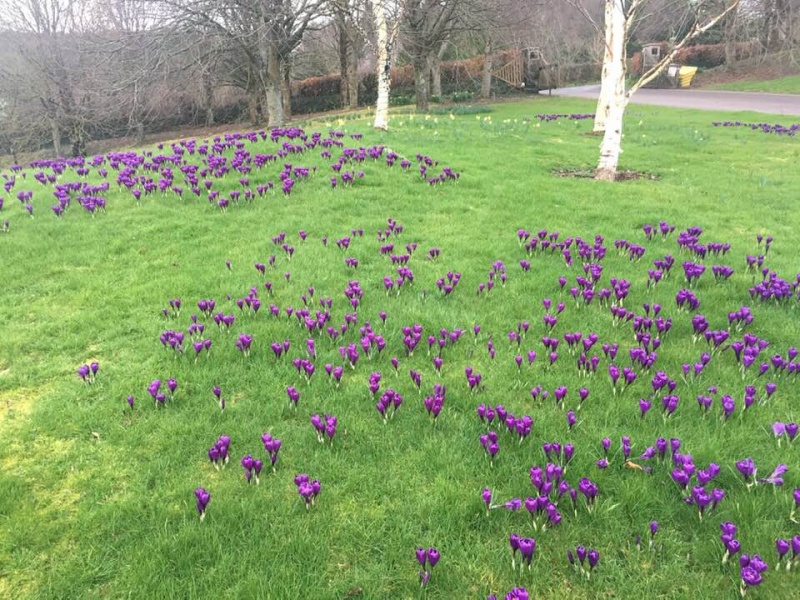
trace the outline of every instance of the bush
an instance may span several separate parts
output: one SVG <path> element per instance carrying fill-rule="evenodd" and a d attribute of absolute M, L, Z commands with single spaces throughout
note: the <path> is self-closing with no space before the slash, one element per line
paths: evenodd
<path fill-rule="evenodd" d="M 415 104 L 416 100 L 415 96 L 411 95 L 391 95 L 390 98 L 390 106 L 402 106 L 406 105 Z"/>
<path fill-rule="evenodd" d="M 457 103 L 460 102 L 464 102 L 472 100 L 474 97 L 474 92 L 470 91 L 456 91 L 451 96 L 452 100 Z"/>

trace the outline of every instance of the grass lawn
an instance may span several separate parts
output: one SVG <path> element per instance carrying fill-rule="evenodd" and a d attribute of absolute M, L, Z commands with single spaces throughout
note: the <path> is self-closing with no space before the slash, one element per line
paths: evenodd
<path fill-rule="evenodd" d="M 57 219 L 51 166 L 18 172 L 0 213 L 10 230 L 0 234 L 0 598 L 484 598 L 520 587 L 541 598 L 735 598 L 741 583 L 738 555 L 724 565 L 720 523 L 734 522 L 742 553 L 759 554 L 771 567 L 747 596 L 783 599 L 795 595 L 800 562 L 776 572 L 775 540 L 800 535 L 800 525 L 790 520 L 793 489 L 800 487 L 800 440 L 775 439 L 772 423 L 800 420 L 795 350 L 800 342 L 798 301 L 754 300 L 748 291 L 764 279 L 745 259 L 765 254 L 757 236 L 774 238 L 762 264 L 791 285 L 799 271 L 800 141 L 741 128 L 713 128 L 712 121 L 764 121 L 764 115 L 713 113 L 632 106 L 628 111 L 621 167 L 658 174 L 660 179 L 609 184 L 551 175 L 554 168 L 592 169 L 599 151 L 589 120 L 539 121 L 537 113 L 590 113 L 592 102 L 544 98 L 504 104 L 476 114 L 395 115 L 390 133 L 372 131 L 366 118 L 304 124 L 308 140 L 235 137 L 152 149 L 142 157 L 108 157 L 92 166 L 66 166 L 56 182 L 89 182 L 84 196 L 105 198 L 106 210 L 85 211 L 73 190 L 69 209 Z M 488 425 L 476 415 L 480 405 L 501 406 L 524 427 L 523 415 L 533 419 L 529 435 L 512 434 L 498 418 Z M 509 534 L 537 540 L 531 568 L 512 568 Z M 686 288 L 684 261 L 707 267 L 690 289 L 700 308 L 679 311 L 675 295 Z M 785 483 L 748 485 L 735 464 L 751 456 L 758 470 L 749 483 L 786 464 Z M 590 579 L 569 565 L 565 552 L 580 545 L 600 552 Z M 415 548 L 437 548 L 441 558 L 422 591 Z M 230 437 L 230 464 L 217 470 L 207 453 L 222 434 Z M 294 481 L 299 473 L 320 481 L 320 493 L 307 508 Z M 336 433 L 320 444 L 311 415 L 336 415 Z M 386 423 L 375 407 L 390 388 L 404 400 Z M 248 454 L 265 463 L 258 484 L 247 482 L 240 460 Z M 608 368 L 631 368 L 637 377 L 625 390 L 612 384 Z M 274 473 L 261 438 L 266 432 L 282 441 Z M 432 185 L 418 173 L 428 156 L 427 178 L 451 168 L 459 178 Z M 159 342 L 167 329 L 184 333 L 183 354 Z M 648 273 L 669 254 L 675 265 L 654 286 Z M 428 414 L 436 383 L 447 389 L 438 419 Z M 646 236 L 643 227 L 663 222 L 676 227 L 668 236 Z M 491 429 L 500 448 L 492 462 L 480 441 Z M 100 367 L 92 384 L 82 381 L 75 370 L 96 361 Z M 380 158 L 358 162 L 358 147 L 384 146 Z M 212 497 L 201 521 L 194 491 L 202 486 Z M 692 250 L 678 244 L 680 232 L 703 229 Z M 739 328 L 728 316 L 749 306 L 753 322 Z M 703 314 L 718 346 L 693 332 Z M 532 484 L 531 468 L 548 465 L 549 483 Z M 284 196 L 279 175 L 289 162 L 294 188 Z M 155 191 L 136 199 L 118 180 Z M 686 492 L 672 479 L 675 469 L 692 478 Z M 570 461 L 549 445 L 555 442 L 575 448 Z M 732 267 L 732 276 L 715 281 L 713 266 Z M 248 354 L 235 347 L 241 335 L 253 336 Z M 347 148 L 353 148 L 338 174 L 330 168 Z M 706 504 L 713 489 L 725 491 L 716 508 Z M 16 194 L 31 191 L 31 217 Z M 660 457 L 656 439 L 678 446 Z M 279 358 L 270 346 L 287 340 L 289 349 Z M 228 328 L 213 319 L 219 313 L 235 318 Z M 596 373 L 577 368 L 583 352 Z M 343 366 L 340 385 L 325 371 Z M 215 308 L 202 314 L 197 302 L 211 299 Z M 286 396 L 290 385 L 300 393 L 295 407 Z M 701 411 L 697 396 L 712 398 L 708 412 Z M 212 343 L 196 357 L 192 341 Z M 166 394 L 169 377 L 178 383 L 173 399 Z M 489 511 L 481 498 L 484 487 L 492 492 Z M 192 337 L 193 314 L 205 329 Z M 711 462 L 720 472 L 706 484 Z M 640 399 L 653 405 L 642 418 Z M 408 372 L 420 373 L 419 389 Z"/>
<path fill-rule="evenodd" d="M 791 75 L 763 81 L 755 80 L 751 81 L 747 80 L 726 83 L 710 84 L 703 89 L 713 89 L 731 91 L 758 92 L 782 94 L 800 94 L 800 75 Z"/>

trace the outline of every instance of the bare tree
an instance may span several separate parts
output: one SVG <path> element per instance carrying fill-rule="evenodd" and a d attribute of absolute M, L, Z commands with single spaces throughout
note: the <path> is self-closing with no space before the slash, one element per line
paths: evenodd
<path fill-rule="evenodd" d="M 626 46 L 632 26 L 646 0 L 606 0 L 605 36 L 606 52 L 604 57 L 603 78 L 597 112 L 605 113 L 604 135 L 600 150 L 600 158 L 595 173 L 595 179 L 613 181 L 616 177 L 617 167 L 621 148 L 624 111 L 631 96 L 640 88 L 656 78 L 674 59 L 679 50 L 686 46 L 690 41 L 713 27 L 738 7 L 739 0 L 733 0 L 719 12 L 704 17 L 700 13 L 703 4 L 694 6 L 692 27 L 672 47 L 657 64 L 645 72 L 630 88 L 626 90 Z"/>
<path fill-rule="evenodd" d="M 81 8 L 75 0 L 10 0 L 0 15 L 0 31 L 3 35 L 3 42 L 10 45 L 17 55 L 15 63 L 9 70 L 8 65 L 0 65 L 3 70 L 2 78 L 13 91 L 14 102 L 20 107 L 26 102 L 36 104 L 41 115 L 48 125 L 56 154 L 63 155 L 62 139 L 66 136 L 79 151 L 85 141 L 85 125 L 83 99 L 77 87 L 75 73 L 81 71 L 80 35 L 83 26 Z"/>
<path fill-rule="evenodd" d="M 282 126 L 290 108 L 285 100 L 287 88 L 288 71 L 291 66 L 291 54 L 298 47 L 305 33 L 318 19 L 327 0 L 156 0 L 170 6 L 173 16 L 173 27 L 180 29 L 202 26 L 225 38 L 228 44 L 236 47 L 237 52 L 247 63 L 246 69 L 247 77 L 246 89 L 253 107 L 266 105 L 269 126 Z"/>
<path fill-rule="evenodd" d="M 365 42 L 365 34 L 363 26 L 367 5 L 364 0 L 331 0 L 331 9 L 337 37 L 340 74 L 340 81 L 341 103 L 344 108 L 354 109 L 358 107 L 358 64 Z"/>
<path fill-rule="evenodd" d="M 375 118 L 373 124 L 374 128 L 387 130 L 389 126 L 389 113 L 388 115 L 391 81 L 391 72 L 394 47 L 401 21 L 402 7 L 402 0 L 371 0 L 371 6 L 376 34 L 377 74 L 377 97 Z"/>
<path fill-rule="evenodd" d="M 456 11 L 465 0 L 406 0 L 405 9 L 405 16 L 403 20 L 404 44 L 411 57 L 414 73 L 416 104 L 417 110 L 427 110 L 429 106 L 429 84 L 432 64 L 435 68 L 437 59 L 457 24 Z"/>

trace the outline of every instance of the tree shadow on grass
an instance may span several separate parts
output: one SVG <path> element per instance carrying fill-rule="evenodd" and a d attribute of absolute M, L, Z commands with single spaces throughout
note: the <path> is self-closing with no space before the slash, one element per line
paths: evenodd
<path fill-rule="evenodd" d="M 592 179 L 596 176 L 594 169 L 588 168 L 575 168 L 559 167 L 551 170 L 552 174 L 558 177 L 569 178 L 579 178 Z M 660 179 L 659 175 L 655 173 L 630 170 L 618 170 L 616 174 L 616 181 L 627 181 L 644 179 L 645 180 L 656 181 Z"/>

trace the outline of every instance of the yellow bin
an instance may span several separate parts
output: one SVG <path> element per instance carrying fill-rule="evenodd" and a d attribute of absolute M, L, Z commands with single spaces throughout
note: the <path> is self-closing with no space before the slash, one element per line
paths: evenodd
<path fill-rule="evenodd" d="M 685 88 L 690 86 L 690 84 L 698 69 L 697 67 L 685 66 L 681 66 L 679 72 L 678 77 L 679 83 L 679 87 Z"/>

